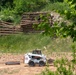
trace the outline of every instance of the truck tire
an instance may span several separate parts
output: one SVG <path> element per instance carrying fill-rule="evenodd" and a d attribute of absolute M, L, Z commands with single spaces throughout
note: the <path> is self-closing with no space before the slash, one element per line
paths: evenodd
<path fill-rule="evenodd" d="M 32 60 L 31 62 L 30 60 L 29 65 L 31 67 L 35 66 L 35 64 Z"/>
<path fill-rule="evenodd" d="M 42 66 L 40 67 L 45 66 L 45 62 L 44 61 L 41 61 L 39 62 L 39 66 Z"/>

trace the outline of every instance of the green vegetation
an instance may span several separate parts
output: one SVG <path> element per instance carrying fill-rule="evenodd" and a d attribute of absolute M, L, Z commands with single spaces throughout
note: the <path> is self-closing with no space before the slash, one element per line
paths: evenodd
<path fill-rule="evenodd" d="M 0 0 L 0 20 L 2 20 L 12 22 L 16 24 L 20 22 L 21 16 L 24 12 L 38 11 L 39 10 L 47 4 L 47 0 L 10 0 L 12 1 L 8 0 Z"/>
<path fill-rule="evenodd" d="M 75 64 L 72 62 L 70 61 L 69 63 L 68 59 L 63 59 L 63 58 L 60 60 L 55 60 L 54 65 L 57 69 L 55 72 L 50 71 L 47 67 L 46 70 L 41 73 L 40 75 L 76 75 L 75 70 Z"/>
<path fill-rule="evenodd" d="M 69 60 L 66 58 L 64 58 L 58 59 L 54 61 L 54 65 L 56 69 L 56 71 L 50 71 L 49 67 L 48 69 L 49 66 L 47 66 L 45 70 L 40 73 L 39 75 L 76 75 L 76 56 L 75 52 L 76 48 L 74 44 L 72 46 L 73 55 L 71 56 L 73 56 L 73 60 Z"/>
<path fill-rule="evenodd" d="M 45 28 L 47 30 L 46 34 L 47 32 L 51 37 L 51 35 L 57 33 L 56 35 L 58 36 L 63 35 L 61 36 L 65 37 L 70 35 L 73 40 L 75 40 L 76 34 L 76 30 L 73 28 L 76 26 L 75 23 L 75 17 L 76 15 L 74 15 L 75 9 L 76 8 L 74 4 L 72 3 L 75 3 L 75 0 L 68 2 L 68 0 L 36 0 L 38 1 L 34 0 L 28 0 L 30 1 L 24 0 L 10 0 L 12 1 L 8 0 L 7 1 L 5 0 L 0 0 L 0 20 L 2 20 L 12 22 L 16 24 L 20 22 L 21 19 L 21 15 L 25 12 L 38 11 L 55 11 L 61 14 L 64 14 L 65 15 L 67 19 L 71 20 L 73 24 L 69 26 L 67 24 L 66 28 L 62 23 L 60 27 L 52 29 L 54 28 L 51 28 L 50 30 L 52 31 L 50 31 L 52 34 L 49 34 L 49 27 L 48 29 L 46 26 L 46 25 L 48 26 L 47 23 L 44 22 L 43 24 Z M 56 38 L 58 39 L 54 39 L 52 43 L 49 40 L 52 38 L 45 36 L 46 37 L 41 37 L 41 35 L 36 35 L 36 36 L 31 34 L 32 35 L 22 35 L 10 36 L 0 37 L 0 45 L 1 43 L 0 48 L 2 52 L 3 49 L 3 53 L 5 49 L 7 51 L 5 52 L 10 52 L 12 48 L 13 50 L 12 52 L 16 52 L 14 50 L 21 50 L 19 51 L 24 50 L 22 51 L 26 50 L 30 50 L 32 47 L 32 49 L 37 48 L 42 48 L 42 50 L 45 45 L 49 51 L 50 49 L 50 48 L 55 51 L 57 50 L 58 51 L 62 50 L 62 51 L 66 50 L 64 51 L 71 51 L 70 47 L 66 46 L 66 44 L 62 45 L 67 49 L 62 48 L 60 42 L 58 46 L 56 43 L 55 47 L 51 46 L 48 45 L 50 44 L 54 44 L 56 40 L 60 40 L 59 42 L 63 40 Z M 37 36 L 40 36 L 39 39 L 44 39 L 40 41 L 37 39 L 36 38 L 38 38 Z M 26 39 L 27 39 L 29 38 L 31 39 L 27 41 Z M 33 41 L 31 40 L 35 40 L 36 41 Z M 56 23 L 55 26 L 57 25 Z M 54 29 L 54 33 L 53 31 Z M 33 38 L 35 37 L 35 39 Z M 72 13 L 69 13 L 70 12 Z M 45 40 L 46 39 L 48 40 Z M 31 42 L 28 42 L 29 41 Z M 34 43 L 31 43 L 32 42 Z"/>
<path fill-rule="evenodd" d="M 41 34 L 26 34 L 28 35 L 20 34 L 16 35 L 4 36 L 0 37 L 0 52 L 5 53 L 11 52 L 11 53 L 15 52 L 16 53 L 23 53 L 33 49 L 40 48 L 38 49 L 47 50 L 49 52 L 56 51 L 54 52 L 64 51 L 62 52 L 67 51 L 68 52 L 72 51 L 73 52 L 72 57 L 73 55 L 73 60 L 69 62 L 68 59 L 63 59 L 55 61 L 55 65 L 57 68 L 58 69 L 54 72 L 51 72 L 51 71 L 47 69 L 46 71 L 41 73 L 41 75 L 76 75 L 76 74 L 74 74 L 76 63 L 76 0 L 0 0 L 0 20 L 2 20 L 12 22 L 16 24 L 20 22 L 21 16 L 24 12 L 41 11 L 54 11 L 59 13 L 65 17 L 65 19 L 70 21 L 71 23 L 72 24 L 68 25 L 62 22 L 59 26 L 58 23 L 56 23 L 52 26 L 54 27 L 49 27 L 49 24 L 46 22 L 48 22 L 46 18 L 44 16 L 43 20 L 45 21 L 38 26 L 42 25 L 41 26 L 40 28 L 41 28 L 45 29 L 45 33 L 43 33 L 50 36 L 44 36 Z M 54 38 L 55 34 L 57 37 Z M 73 43 L 72 47 L 71 49 L 71 45 Z M 50 37 L 51 36 L 53 37 Z"/>
<path fill-rule="evenodd" d="M 39 48 L 37 49 L 48 50 L 50 52 L 55 51 L 56 52 L 60 52 L 58 51 L 62 52 L 60 51 L 67 52 L 73 50 L 71 49 L 71 45 L 72 41 L 69 37 L 65 39 L 63 38 L 64 39 L 56 38 L 52 38 L 48 36 L 44 36 L 41 34 L 29 34 L 25 35 L 23 34 L 20 34 L 16 35 L 6 36 L 0 37 L 0 52 L 15 52 L 19 53 L 23 52 L 21 53 L 25 52 L 35 49 Z"/>
<path fill-rule="evenodd" d="M 32 0 L 28 0 L 30 1 L 24 0 L 10 0 L 12 1 L 8 0 L 7 1 L 5 0 L 0 0 L 0 20 L 8 21 L 12 22 L 16 24 L 20 22 L 21 16 L 24 12 L 39 11 L 55 11 L 61 13 L 59 14 L 66 14 L 67 18 L 69 16 L 67 15 L 70 10 L 71 12 L 73 7 L 74 9 L 74 6 L 71 5 L 71 2 L 69 2 L 70 3 L 70 8 L 68 3 L 68 2 L 65 2 L 69 0 L 66 0 L 62 1 L 64 0 L 36 0 L 38 1 Z M 47 36 L 41 36 L 41 34 L 35 35 L 31 35 L 33 34 L 27 35 L 20 34 L 18 35 L 12 36 L 8 36 L 0 37 L 0 48 L 1 52 L 18 52 L 18 50 L 21 51 L 23 50 L 24 53 L 25 50 L 36 49 L 34 48 L 39 48 L 43 49 L 44 45 L 47 49 L 47 50 L 51 50 L 50 49 L 54 51 L 71 51 L 70 45 L 71 45 L 71 39 L 62 39 L 61 38 L 53 39 Z M 64 33 L 67 29 L 62 28 L 61 30 L 60 28 L 60 32 L 58 29 L 56 30 L 57 34 L 58 37 L 60 34 L 64 34 L 62 35 L 65 36 L 65 33 Z M 73 30 L 72 32 L 68 34 L 69 36 L 71 33 L 71 37 L 72 35 Z M 53 31 L 51 31 L 52 34 L 51 35 L 49 34 L 50 36 L 56 32 L 53 33 Z M 67 10 L 66 13 L 63 12 L 66 10 Z M 69 44 L 68 41 L 69 40 L 70 40 L 70 42 Z M 75 0 L 72 2 L 75 3 Z M 45 25 L 46 29 L 48 28 Z M 67 42 L 67 43 L 63 43 L 63 42 Z M 47 23 L 43 24 L 46 25 L 46 24 Z M 63 24 L 62 27 L 64 27 Z M 31 41 L 34 40 L 36 41 Z M 57 41 L 58 43 L 55 42 Z M 68 44 L 68 46 L 66 45 Z M 60 33 L 61 32 L 63 33 Z M 75 34 L 74 35 L 75 37 Z M 29 38 L 31 39 L 28 39 Z M 63 47 L 65 48 L 62 48 Z M 72 6 L 72 8 L 71 7 Z"/>
<path fill-rule="evenodd" d="M 49 22 L 48 22 L 48 18 L 47 18 L 48 16 L 44 17 L 44 18 L 42 18 L 43 19 L 43 22 L 39 26 L 41 29 L 45 29 L 45 31 L 44 34 L 49 34 L 50 35 L 56 34 L 59 37 L 61 36 L 61 37 L 67 37 L 67 36 L 70 36 L 73 40 L 73 42 L 76 41 L 76 9 L 75 9 L 76 4 L 75 3 L 73 3 L 73 1 L 64 0 L 63 4 L 62 3 L 59 3 L 59 5 L 57 5 L 58 3 L 57 4 L 55 3 L 54 6 L 52 7 L 53 9 L 52 10 L 54 10 L 62 15 L 64 15 L 66 19 L 65 20 L 70 20 L 70 24 L 64 23 L 64 21 L 59 24 L 59 22 L 54 22 L 53 26 L 51 28 Z M 51 6 L 48 6 L 48 9 L 50 9 L 51 8 Z M 63 4 L 66 4 L 65 7 L 63 8 L 64 5 Z M 55 8 L 53 8 L 55 6 Z M 46 9 L 45 9 L 46 10 Z"/>
<path fill-rule="evenodd" d="M 62 13 L 64 13 L 64 10 L 70 10 L 69 5 L 68 7 L 67 3 L 63 3 L 59 2 L 51 3 L 52 2 L 48 3 L 45 7 L 46 8 L 44 8 L 40 11 L 54 11 L 58 12 L 58 11 Z"/>
<path fill-rule="evenodd" d="M 66 10 L 70 10 L 69 5 L 68 4 L 63 2 L 63 0 L 0 0 L 0 20 L 8 21 L 11 22 L 15 23 L 16 26 L 20 21 L 21 19 L 21 15 L 25 12 L 42 11 L 60 11 L 61 13 L 65 13 L 62 11 Z"/>

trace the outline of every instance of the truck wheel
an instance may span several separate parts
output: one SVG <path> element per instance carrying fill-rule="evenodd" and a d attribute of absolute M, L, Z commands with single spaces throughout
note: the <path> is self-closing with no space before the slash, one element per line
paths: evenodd
<path fill-rule="evenodd" d="M 34 65 L 35 67 L 35 63 L 32 61 L 30 61 L 29 64 L 29 66 L 33 67 Z"/>
<path fill-rule="evenodd" d="M 39 64 L 39 66 L 45 66 L 45 62 L 44 61 L 40 61 Z"/>

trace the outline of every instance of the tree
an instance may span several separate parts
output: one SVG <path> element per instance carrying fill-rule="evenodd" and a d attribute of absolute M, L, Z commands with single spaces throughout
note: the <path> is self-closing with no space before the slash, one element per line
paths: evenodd
<path fill-rule="evenodd" d="M 75 3 L 74 4 L 73 0 L 72 1 L 66 0 L 63 1 L 66 3 L 67 3 L 70 9 L 71 10 L 65 10 L 63 15 L 67 18 L 66 19 L 71 21 L 71 23 L 67 25 L 67 23 L 64 23 L 64 21 L 59 24 L 56 22 L 51 26 L 50 25 L 50 24 L 48 20 L 48 16 L 44 17 L 45 16 L 41 17 L 43 20 L 44 21 L 40 23 L 38 27 L 44 30 L 43 34 L 44 33 L 46 35 L 55 36 L 56 35 L 58 37 L 66 37 L 70 36 L 73 40 L 73 42 L 76 41 L 76 16 Z M 59 10 L 58 13 L 60 13 Z"/>
<path fill-rule="evenodd" d="M 13 5 L 13 0 L 0 0 L 0 5 L 4 7 L 7 6 L 7 7 L 10 6 L 12 7 Z"/>

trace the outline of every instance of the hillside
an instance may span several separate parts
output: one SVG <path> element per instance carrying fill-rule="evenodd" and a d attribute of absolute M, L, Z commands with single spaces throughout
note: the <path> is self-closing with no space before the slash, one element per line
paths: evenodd
<path fill-rule="evenodd" d="M 64 39 L 58 38 L 52 38 L 49 36 L 44 36 L 40 34 L 31 34 L 25 35 L 27 34 L 23 35 L 25 34 L 17 34 L 19 35 L 4 36 L 0 36 L 0 52 L 24 52 L 34 49 L 38 48 L 43 50 L 47 49 L 45 50 L 54 51 L 71 51 L 71 47 L 72 41 L 69 37 L 65 39 L 63 38 Z M 40 0 L 36 1 L 32 0 L 33 1 L 29 0 L 30 1 L 24 0 L 25 1 L 20 0 L 8 1 L 6 3 L 6 0 L 4 0 L 4 2 L 1 0 L 2 5 L 1 3 L 0 6 L 0 20 L 7 21 L 14 23 L 14 25 L 19 25 L 21 19 L 21 15 L 25 12 L 41 11 L 45 12 L 43 11 L 50 11 L 59 12 L 63 14 L 64 9 L 65 10 L 69 11 L 67 10 L 71 10 L 68 5 L 68 4 L 64 2 L 63 4 L 63 0 L 59 1 L 61 0 Z M 12 6 L 11 4 L 12 1 Z M 9 5 L 8 3 L 9 1 Z"/>
<path fill-rule="evenodd" d="M 36 49 L 39 48 L 37 49 L 48 50 L 50 52 L 55 51 L 56 52 L 61 51 L 59 52 L 64 51 L 62 52 L 66 51 L 65 52 L 71 51 L 71 46 L 72 42 L 70 38 L 69 37 L 65 39 L 63 38 L 64 39 L 58 38 L 52 38 L 48 36 L 44 36 L 41 34 L 29 34 L 23 35 L 25 34 L 18 34 L 16 35 L 6 36 L 0 37 L 0 52 L 14 52 L 21 53 L 26 52 L 30 50 Z"/>

